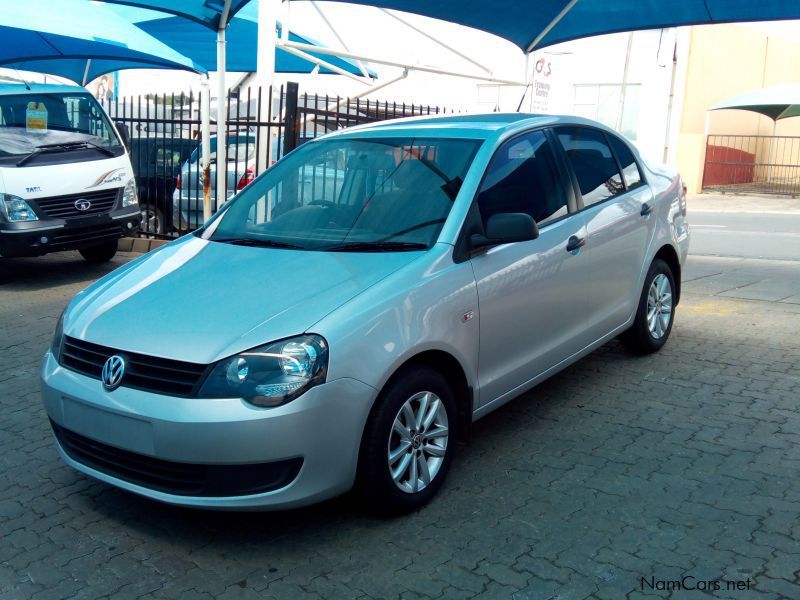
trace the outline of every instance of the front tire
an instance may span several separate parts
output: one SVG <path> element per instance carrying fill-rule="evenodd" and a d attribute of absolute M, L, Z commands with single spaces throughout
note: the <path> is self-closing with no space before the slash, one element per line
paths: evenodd
<path fill-rule="evenodd" d="M 85 260 L 91 263 L 104 263 L 110 261 L 115 255 L 117 251 L 117 240 L 111 241 L 79 249 L 80 253 Z"/>
<path fill-rule="evenodd" d="M 648 272 L 639 301 L 636 315 L 632 327 L 619 337 L 624 345 L 632 351 L 641 354 L 648 354 L 658 351 L 666 342 L 670 334 L 674 320 L 675 307 L 674 298 L 675 282 L 673 273 L 668 264 L 660 259 L 655 259 Z"/>
<path fill-rule="evenodd" d="M 369 508 L 385 514 L 402 514 L 418 509 L 434 496 L 442 485 L 453 458 L 456 440 L 457 418 L 454 394 L 446 380 L 440 373 L 427 367 L 415 367 L 400 373 L 389 382 L 377 400 L 366 426 L 361 446 L 358 487 Z"/>
<path fill-rule="evenodd" d="M 165 234 L 166 228 L 166 224 L 164 214 L 159 208 L 151 206 L 146 206 L 141 208 L 141 217 L 140 230 L 147 234 L 154 234 L 161 235 Z"/>

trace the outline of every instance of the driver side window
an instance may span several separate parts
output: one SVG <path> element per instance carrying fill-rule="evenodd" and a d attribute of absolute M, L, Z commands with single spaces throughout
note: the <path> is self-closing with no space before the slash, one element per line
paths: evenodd
<path fill-rule="evenodd" d="M 558 169 L 553 151 L 543 131 L 533 131 L 514 138 L 503 144 L 494 155 L 489 166 L 477 200 L 484 228 L 492 215 L 500 213 L 526 213 L 540 226 L 568 214 L 568 195 Z"/>

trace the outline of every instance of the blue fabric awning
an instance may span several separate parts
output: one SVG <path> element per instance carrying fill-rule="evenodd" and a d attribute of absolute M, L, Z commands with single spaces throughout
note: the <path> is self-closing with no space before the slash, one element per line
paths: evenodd
<path fill-rule="evenodd" d="M 224 8 L 225 0 L 102 0 L 106 2 L 143 8 L 169 13 L 193 21 L 210 29 L 218 29 L 220 24 L 220 17 Z M 230 4 L 228 20 L 238 13 L 251 0 L 230 0 Z"/>
<path fill-rule="evenodd" d="M 180 69 L 204 73 L 203 68 L 123 19 L 104 6 L 82 0 L 27 0 L 23 3 L 0 2 L 0 66 L 61 76 L 79 83 L 91 80 L 105 73 L 124 68 L 149 68 Z"/>
<path fill-rule="evenodd" d="M 216 33 L 194 21 L 149 10 L 119 6 L 115 6 L 111 9 L 149 34 L 210 71 L 216 71 Z M 226 36 L 226 70 L 231 71 L 253 72 L 257 70 L 258 23 L 257 4 L 253 3 L 244 7 L 229 23 Z M 275 73 L 310 73 L 316 65 L 281 49 L 276 49 Z M 323 60 L 352 74 L 361 75 L 361 71 L 352 60 L 325 55 L 315 55 Z M 289 31 L 289 40 L 318 46 L 321 45 L 310 38 Z M 328 68 L 319 68 L 321 74 L 333 74 Z M 374 72 L 369 71 L 370 77 L 378 77 Z"/>
<path fill-rule="evenodd" d="M 486 31 L 507 39 L 526 51 L 544 33 L 536 44 L 537 48 L 584 37 L 618 32 L 688 25 L 732 22 L 800 19 L 800 0 L 540 0 L 532 1 L 508 0 L 432 0 L 423 2 L 418 0 L 331 0 L 399 10 L 439 19 Z M 548 33 L 544 31 L 566 7 L 568 11 Z"/>

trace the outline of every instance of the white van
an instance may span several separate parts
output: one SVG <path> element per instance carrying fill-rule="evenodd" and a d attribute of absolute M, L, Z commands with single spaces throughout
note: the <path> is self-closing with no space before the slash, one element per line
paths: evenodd
<path fill-rule="evenodd" d="M 141 217 L 131 163 L 126 149 L 127 132 L 123 126 L 117 129 L 94 98 L 83 87 L 45 84 L 0 83 L 0 255 L 6 257 L 35 256 L 57 251 L 77 249 L 87 261 L 106 262 L 114 256 L 119 238 L 138 229 Z"/>

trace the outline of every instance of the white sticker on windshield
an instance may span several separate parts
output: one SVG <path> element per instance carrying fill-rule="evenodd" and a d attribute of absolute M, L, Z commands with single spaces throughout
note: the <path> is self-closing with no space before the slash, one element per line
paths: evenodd
<path fill-rule="evenodd" d="M 29 102 L 26 111 L 26 126 L 27 130 L 47 130 L 48 114 L 47 109 L 43 103 Z"/>

